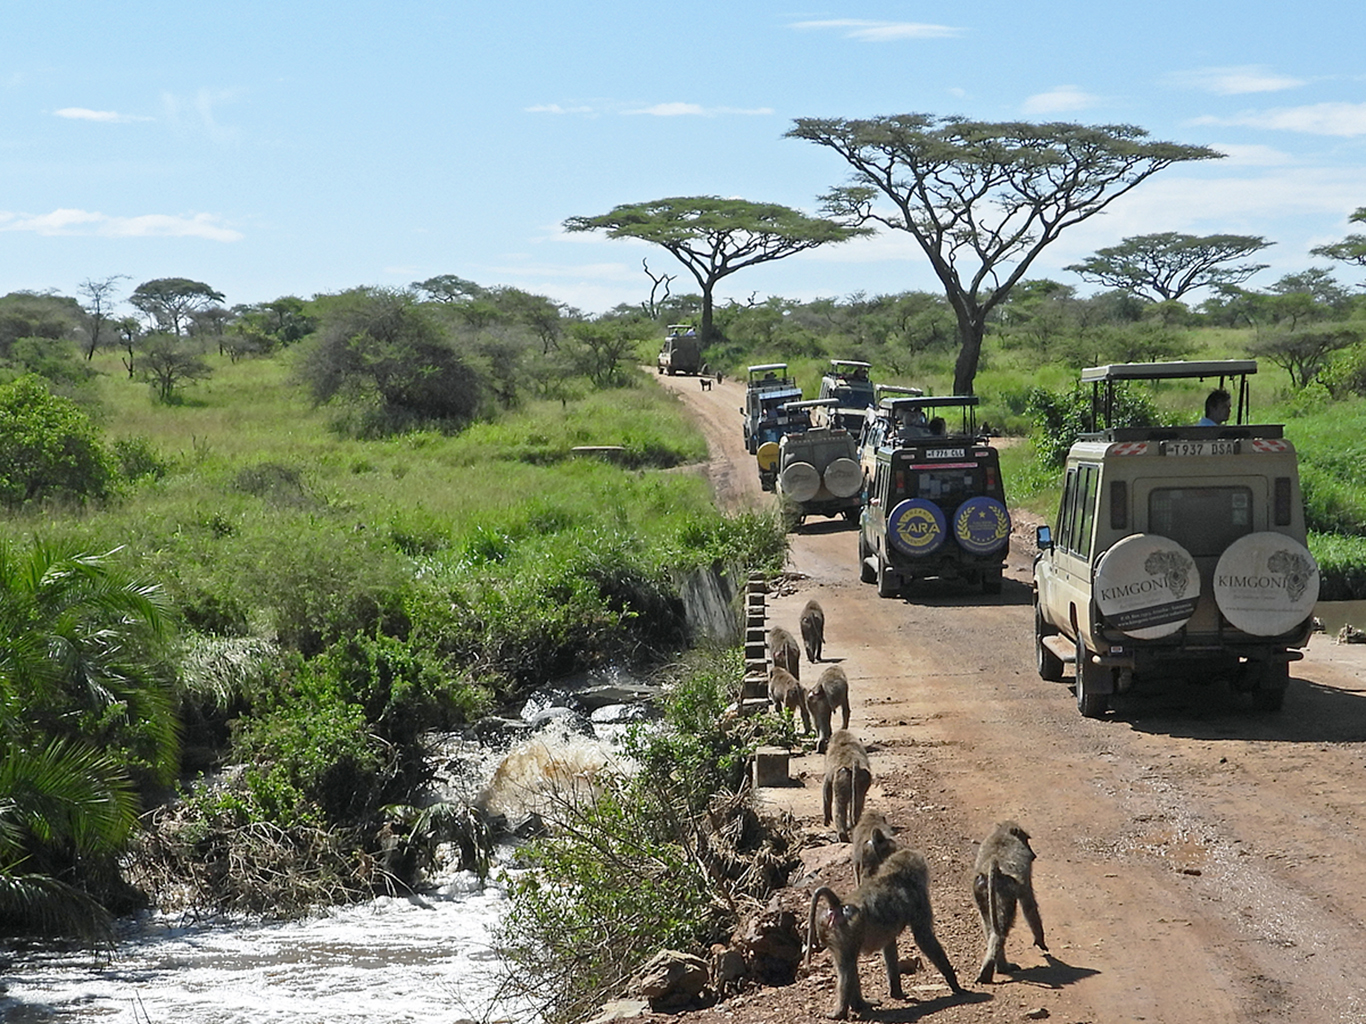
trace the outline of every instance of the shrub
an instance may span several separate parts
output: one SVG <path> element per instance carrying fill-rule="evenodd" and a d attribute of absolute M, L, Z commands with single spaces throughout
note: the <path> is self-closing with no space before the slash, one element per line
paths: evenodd
<path fill-rule="evenodd" d="M 0 387 L 0 502 L 11 507 L 46 498 L 102 499 L 107 496 L 114 474 L 114 462 L 103 446 L 99 431 L 84 412 L 70 400 L 52 395 L 42 378 L 28 374 Z"/>

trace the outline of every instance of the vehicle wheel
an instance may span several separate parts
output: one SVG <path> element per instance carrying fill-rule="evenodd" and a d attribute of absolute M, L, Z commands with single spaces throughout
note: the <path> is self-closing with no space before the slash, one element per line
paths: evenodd
<path fill-rule="evenodd" d="M 1289 679 L 1289 663 L 1277 662 L 1269 662 L 1261 670 L 1257 687 L 1251 694 L 1252 705 L 1255 710 L 1265 712 L 1275 712 L 1281 710 Z"/>
<path fill-rule="evenodd" d="M 900 580 L 896 573 L 892 571 L 883 557 L 879 555 L 877 559 L 876 579 L 878 596 L 884 598 L 893 598 L 899 596 L 900 590 Z"/>
<path fill-rule="evenodd" d="M 1077 654 L 1075 680 L 1075 691 L 1078 710 L 1085 718 L 1099 718 L 1109 709 L 1110 694 L 1097 692 L 1096 688 L 1105 674 L 1109 673 L 1111 669 L 1091 664 L 1091 656 L 1080 636 L 1077 641 Z"/>
<path fill-rule="evenodd" d="M 1057 632 L 1045 624 L 1036 600 L 1034 609 L 1036 668 L 1041 679 L 1052 682 L 1061 681 L 1064 677 L 1064 662 L 1043 643 L 1044 637 Z"/>
<path fill-rule="evenodd" d="M 1002 592 L 1003 584 L 1003 571 L 999 568 L 982 570 L 982 589 L 984 594 L 991 595 L 997 595 Z"/>
<path fill-rule="evenodd" d="M 859 576 L 861 582 L 867 584 L 876 583 L 877 575 L 875 568 L 869 565 L 869 559 L 871 552 L 867 549 L 861 531 L 858 542 Z"/>

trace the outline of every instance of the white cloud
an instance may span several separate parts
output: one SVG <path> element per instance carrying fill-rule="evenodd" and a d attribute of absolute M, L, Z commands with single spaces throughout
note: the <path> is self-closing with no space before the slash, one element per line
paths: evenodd
<path fill-rule="evenodd" d="M 1294 162 L 1293 158 L 1283 151 L 1264 145 L 1215 143 L 1210 148 L 1225 154 L 1227 159 L 1221 162 L 1221 167 L 1283 166 Z"/>
<path fill-rule="evenodd" d="M 122 123 L 151 120 L 151 118 L 131 115 L 126 115 L 113 111 L 102 111 L 79 107 L 67 107 L 53 111 L 54 116 L 66 119 L 92 121 L 106 123 Z"/>
<path fill-rule="evenodd" d="M 100 213 L 67 208 L 60 208 L 50 213 L 37 215 L 0 212 L 0 231 L 25 231 L 45 236 L 152 237 L 195 237 L 224 242 L 238 241 L 245 237 L 239 232 L 221 225 L 219 218 L 208 214 L 197 214 L 189 217 L 159 214 L 151 214 L 129 217 L 113 217 Z"/>
<path fill-rule="evenodd" d="M 641 114 L 664 117 L 683 116 L 710 116 L 731 115 L 755 116 L 772 115 L 775 110 L 767 107 L 750 109 L 726 107 L 707 108 L 695 103 L 672 102 L 656 104 L 648 107 L 628 109 L 623 111 L 624 114 L 633 115 Z"/>
<path fill-rule="evenodd" d="M 790 27 L 799 30 L 840 30 L 844 37 L 864 42 L 890 42 L 908 39 L 947 38 L 959 36 L 963 30 L 948 26 L 920 23 L 875 21 L 851 19 L 834 19 L 828 20 L 805 21 L 793 23 Z"/>
<path fill-rule="evenodd" d="M 1260 64 L 1243 66 L 1206 68 L 1174 73 L 1166 77 L 1167 81 L 1176 86 L 1200 89 L 1222 95 L 1234 95 L 1252 93 L 1281 91 L 1300 87 L 1306 84 L 1303 80 L 1275 73 Z"/>
<path fill-rule="evenodd" d="M 235 141 L 239 134 L 238 129 L 219 123 L 215 110 L 216 106 L 236 98 L 237 92 L 233 90 L 213 92 L 202 88 L 192 97 L 186 98 L 167 93 L 162 94 L 162 104 L 168 120 L 178 127 L 206 135 L 215 143 L 226 144 Z"/>
<path fill-rule="evenodd" d="M 1036 94 L 1026 99 L 1022 105 L 1023 112 L 1029 114 L 1043 114 L 1069 112 L 1083 110 L 1095 106 L 1100 102 L 1100 98 L 1084 92 L 1074 85 L 1058 86 L 1047 92 Z"/>
<path fill-rule="evenodd" d="M 1191 123 L 1197 125 L 1237 126 L 1292 131 L 1313 134 L 1349 137 L 1366 135 L 1366 103 L 1329 102 L 1296 107 L 1273 108 L 1263 111 L 1248 111 L 1229 117 L 1207 116 L 1195 119 Z"/>

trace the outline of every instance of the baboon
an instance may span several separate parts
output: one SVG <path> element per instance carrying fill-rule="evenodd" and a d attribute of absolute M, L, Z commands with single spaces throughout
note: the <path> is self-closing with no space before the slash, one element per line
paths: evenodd
<path fill-rule="evenodd" d="M 990 983 L 996 970 L 1013 973 L 1019 968 L 1005 959 L 1004 949 L 1006 938 L 1014 922 L 1017 902 L 1032 932 L 1035 946 L 1047 952 L 1042 924 L 1032 886 L 1032 865 L 1035 855 L 1029 844 L 1029 835 L 1016 822 L 1007 820 L 999 823 L 981 846 L 976 859 L 973 893 L 980 914 L 987 946 L 977 982 Z"/>
<path fill-rule="evenodd" d="M 891 827 L 882 814 L 865 810 L 851 834 L 851 856 L 856 887 L 875 874 L 882 863 L 899 848 Z"/>
<path fill-rule="evenodd" d="M 839 665 L 825 668 L 816 684 L 807 694 L 807 703 L 813 718 L 818 739 L 817 751 L 824 754 L 832 732 L 833 711 L 838 707 L 842 712 L 842 729 L 848 729 L 850 714 L 847 676 Z"/>
<path fill-rule="evenodd" d="M 800 615 L 800 630 L 804 644 L 808 662 L 816 662 L 822 659 L 824 624 L 824 615 L 822 607 L 815 599 L 807 601 Z"/>
<path fill-rule="evenodd" d="M 775 626 L 769 630 L 768 637 L 770 658 L 773 665 L 783 668 L 796 679 L 800 680 L 800 650 L 793 635 L 785 629 Z"/>
<path fill-rule="evenodd" d="M 864 881 L 844 904 L 830 887 L 820 887 L 812 895 L 808 921 L 806 958 L 808 963 L 817 933 L 830 950 L 837 972 L 836 1001 L 828 1016 L 833 1019 L 846 1019 L 851 1010 L 862 1014 L 872 1006 L 863 998 L 858 971 L 858 955 L 882 949 L 891 997 L 904 1000 L 898 961 L 897 938 L 908 925 L 918 947 L 942 974 L 954 994 L 964 993 L 954 970 L 934 932 L 926 861 L 919 852 L 905 848 L 893 851 L 876 874 Z M 822 899 L 829 905 L 818 917 L 817 908 Z"/>
<path fill-rule="evenodd" d="M 712 381 L 703 375 L 702 377 L 699 377 L 699 382 L 702 390 L 707 391 L 712 389 Z"/>
<path fill-rule="evenodd" d="M 811 722 L 805 692 L 798 681 L 786 670 L 776 665 L 769 668 L 768 695 L 780 715 L 784 708 L 790 708 L 796 713 L 800 713 L 804 733 L 811 732 Z"/>
<path fill-rule="evenodd" d="M 867 752 L 863 744 L 848 731 L 843 729 L 834 732 L 830 738 L 825 751 L 825 770 L 822 791 L 824 824 L 828 826 L 832 821 L 832 811 L 838 837 L 841 842 L 849 842 L 850 830 L 862 815 L 866 796 L 871 784 L 871 774 Z"/>

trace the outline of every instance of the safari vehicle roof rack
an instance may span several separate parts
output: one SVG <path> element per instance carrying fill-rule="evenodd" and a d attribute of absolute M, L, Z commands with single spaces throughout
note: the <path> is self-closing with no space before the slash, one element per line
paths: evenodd
<path fill-rule="evenodd" d="M 874 385 L 874 391 L 879 400 L 885 395 L 902 395 L 918 397 L 923 396 L 923 390 L 917 387 L 909 386 L 901 386 L 878 383 Z"/>
<path fill-rule="evenodd" d="M 944 396 L 915 396 L 883 397 L 879 404 L 879 410 L 884 411 L 889 415 L 895 415 L 897 411 L 912 408 L 923 410 L 957 408 L 961 410 L 961 429 L 950 434 L 959 437 L 978 437 L 975 415 L 975 407 L 981 403 L 978 395 L 946 395 Z"/>
<path fill-rule="evenodd" d="M 838 374 L 842 374 L 854 371 L 871 369 L 871 363 L 864 361 L 855 360 L 837 359 L 833 358 L 829 360 L 833 371 Z M 851 370 L 843 370 L 842 367 L 849 367 Z"/>
<path fill-rule="evenodd" d="M 786 371 L 787 367 L 787 363 L 771 363 L 769 364 L 757 364 L 748 366 L 748 372 L 751 374 L 781 370 Z"/>
<path fill-rule="evenodd" d="M 821 407 L 834 407 L 839 405 L 838 400 L 834 398 L 819 399 L 802 400 L 786 402 L 780 407 L 786 409 L 807 409 Z"/>
<path fill-rule="evenodd" d="M 1250 397 L 1247 378 L 1257 372 L 1257 360 L 1202 360 L 1112 364 L 1083 368 L 1080 382 L 1092 384 L 1090 432 L 1094 434 L 1101 430 L 1113 435 L 1115 429 L 1112 420 L 1114 409 L 1114 389 L 1116 382 L 1128 381 L 1178 379 L 1218 379 L 1219 388 L 1236 387 L 1234 425 L 1245 426 L 1250 415 Z M 1103 412 L 1105 427 L 1099 428 L 1098 423 Z"/>

